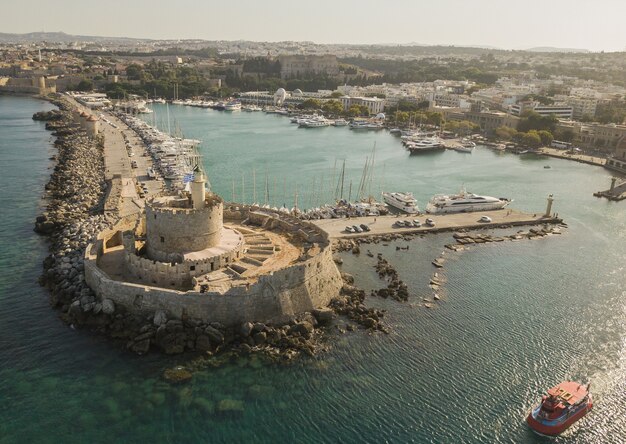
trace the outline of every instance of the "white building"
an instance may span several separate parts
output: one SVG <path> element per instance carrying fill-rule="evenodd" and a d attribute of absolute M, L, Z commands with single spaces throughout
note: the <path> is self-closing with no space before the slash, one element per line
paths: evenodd
<path fill-rule="evenodd" d="M 379 113 L 383 112 L 385 104 L 385 100 L 380 98 L 372 97 L 356 97 L 344 96 L 339 99 L 342 104 L 345 111 L 349 110 L 350 107 L 355 105 L 362 106 L 366 106 L 371 114 L 375 115 Z"/>
<path fill-rule="evenodd" d="M 526 111 L 531 110 L 544 117 L 552 115 L 560 119 L 572 119 L 573 115 L 573 106 L 564 104 L 543 105 L 536 102 L 523 102 L 511 105 L 510 104 L 509 111 L 510 113 L 516 116 L 521 116 Z"/>
<path fill-rule="evenodd" d="M 439 93 L 435 93 L 433 98 L 434 106 L 441 107 L 455 108 L 466 109 L 470 109 L 471 103 L 466 96 L 459 95 L 455 94 Z"/>

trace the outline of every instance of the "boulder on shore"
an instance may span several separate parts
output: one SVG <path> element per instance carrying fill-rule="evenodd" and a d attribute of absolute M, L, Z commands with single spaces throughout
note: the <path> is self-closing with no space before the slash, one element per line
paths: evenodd
<path fill-rule="evenodd" d="M 102 302 L 102 312 L 107 315 L 112 315 L 115 311 L 115 306 L 114 302 L 110 299 L 104 299 Z"/>

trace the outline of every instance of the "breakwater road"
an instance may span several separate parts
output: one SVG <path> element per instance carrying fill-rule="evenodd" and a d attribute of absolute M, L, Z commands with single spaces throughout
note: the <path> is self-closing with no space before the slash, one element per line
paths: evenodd
<path fill-rule="evenodd" d="M 163 187 L 162 180 L 148 178 L 147 170 L 152 167 L 152 160 L 145 145 L 133 130 L 119 119 L 110 113 L 98 110 L 97 114 L 100 118 L 100 132 L 104 140 L 105 179 L 111 185 L 105 203 L 105 213 L 120 217 L 138 213 L 143 210 L 145 203 L 144 198 L 153 196 L 161 192 Z M 65 98 L 78 110 L 93 113 L 93 111 L 88 109 L 69 96 Z"/>
<path fill-rule="evenodd" d="M 555 217 L 545 217 L 541 214 L 530 214 L 510 209 L 467 213 L 461 213 L 438 215 L 409 215 L 405 214 L 370 217 L 365 217 L 317 220 L 311 222 L 327 232 L 331 238 L 351 238 L 394 233 L 400 234 L 405 233 L 428 233 L 459 230 L 465 229 L 493 228 L 510 226 L 537 225 L 547 223 L 557 223 L 562 221 Z M 413 221 L 415 219 L 419 220 L 423 226 L 416 228 L 402 228 L 395 226 L 396 221 L 407 220 Z M 370 231 L 362 233 L 349 233 L 345 231 L 346 226 L 360 225 L 365 224 L 370 227 Z M 434 222 L 434 226 L 425 226 L 425 218 L 431 218 Z M 491 222 L 485 223 L 478 221 L 483 216 L 491 217 Z"/>

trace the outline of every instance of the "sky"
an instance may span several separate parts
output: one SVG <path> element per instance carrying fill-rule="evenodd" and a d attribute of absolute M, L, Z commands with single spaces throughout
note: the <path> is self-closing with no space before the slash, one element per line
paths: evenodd
<path fill-rule="evenodd" d="M 102 1 L 54 0 L 34 0 L 26 1 L 6 0 L 0 15 L 0 32 L 14 33 L 62 31 L 69 34 L 164 39 L 244 40 L 263 41 L 313 41 L 319 43 L 410 43 L 467 46 L 491 46 L 506 49 L 523 49 L 542 46 L 612 51 L 626 51 L 626 0 L 333 0 L 174 0 L 106 0 Z"/>

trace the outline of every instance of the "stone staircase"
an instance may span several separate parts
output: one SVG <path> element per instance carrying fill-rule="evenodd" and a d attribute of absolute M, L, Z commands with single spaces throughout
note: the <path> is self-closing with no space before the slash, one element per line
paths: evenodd
<path fill-rule="evenodd" d="M 227 268 L 229 272 L 239 277 L 245 277 L 249 275 L 260 266 L 275 253 L 275 247 L 269 238 L 265 235 L 261 233 L 251 231 L 242 233 L 244 237 L 246 247 L 243 258 L 237 262 L 232 264 Z"/>

